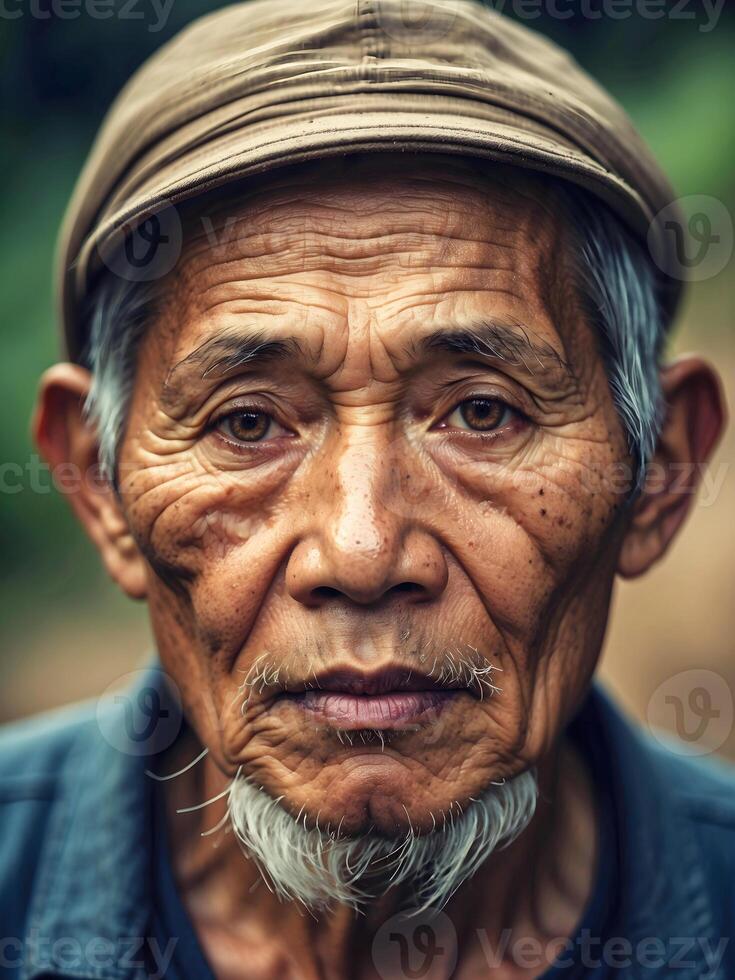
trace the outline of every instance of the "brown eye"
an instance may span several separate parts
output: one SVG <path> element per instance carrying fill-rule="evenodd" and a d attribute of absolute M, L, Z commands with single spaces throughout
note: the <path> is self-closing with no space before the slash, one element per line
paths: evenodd
<path fill-rule="evenodd" d="M 239 411 L 231 413 L 220 420 L 217 426 L 224 435 L 234 441 L 245 442 L 256 442 L 261 440 L 267 435 L 273 424 L 271 416 L 264 412 L 251 410 Z"/>
<path fill-rule="evenodd" d="M 447 422 L 452 425 L 477 431 L 490 431 L 496 429 L 509 422 L 514 411 L 505 403 L 496 399 L 484 398 L 473 398 L 460 403 L 447 418 Z"/>

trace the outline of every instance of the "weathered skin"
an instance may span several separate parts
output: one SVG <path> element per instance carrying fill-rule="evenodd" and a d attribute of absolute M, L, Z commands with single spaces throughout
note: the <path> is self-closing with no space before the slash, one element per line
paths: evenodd
<path fill-rule="evenodd" d="M 554 266 L 558 235 L 553 214 L 531 187 L 481 189 L 458 168 L 430 180 L 334 182 L 303 192 L 288 186 L 242 206 L 225 245 L 212 247 L 203 229 L 192 239 L 171 288 L 177 301 L 145 343 L 122 463 L 122 501 L 133 535 L 150 561 L 144 585 L 163 662 L 184 682 L 186 703 L 199 735 L 228 774 L 241 766 L 290 807 L 358 832 L 370 822 L 389 833 L 405 820 L 404 805 L 416 826 L 457 800 L 463 806 L 490 782 L 538 763 L 581 696 L 598 651 L 620 539 L 613 494 L 589 494 L 590 475 L 625 456 L 625 443 L 590 331 L 568 315 L 563 327 L 542 291 L 543 269 Z M 263 652 L 300 679 L 335 665 L 416 664 L 421 649 L 433 658 L 467 643 L 498 665 L 501 697 L 458 696 L 439 740 L 426 744 L 421 731 L 393 742 L 384 753 L 340 746 L 333 734 L 306 729 L 294 708 L 271 709 L 269 697 L 252 694 L 246 714 L 228 709 L 246 672 Z M 457 354 L 413 355 L 407 348 L 432 332 L 490 318 L 515 322 L 574 368 L 559 384 L 557 360 L 510 364 Z M 207 363 L 179 364 L 214 336 L 261 329 L 270 338 L 298 337 L 301 353 L 279 364 L 200 379 Z M 245 405 L 272 412 L 275 423 L 260 443 L 236 446 L 213 423 Z M 509 407 L 489 437 L 465 429 L 455 406 L 470 395 L 503 399 Z"/>
<path fill-rule="evenodd" d="M 592 331 L 576 308 L 564 267 L 565 241 L 554 196 L 541 181 L 496 170 L 483 180 L 471 163 L 385 159 L 322 167 L 307 178 L 286 176 L 189 225 L 185 252 L 168 282 L 162 311 L 143 342 L 129 420 L 119 459 L 119 494 L 91 494 L 85 521 L 113 576 L 130 595 L 147 599 L 160 657 L 181 691 L 195 740 L 210 749 L 200 786 L 217 792 L 240 767 L 294 814 L 351 832 L 401 833 L 410 822 L 424 832 L 453 805 L 465 806 L 490 783 L 537 765 L 543 780 L 557 770 L 562 729 L 586 691 L 600 650 L 615 573 L 638 575 L 663 553 L 688 507 L 661 495 L 626 513 L 616 466 L 631 462 Z M 450 651 L 472 649 L 497 667 L 493 696 L 459 692 L 441 715 L 381 745 L 343 744 L 331 729 L 308 724 L 299 709 L 276 698 L 273 685 L 241 686 L 261 659 L 297 684 L 328 668 L 402 665 L 427 670 Z M 696 376 L 702 391 L 673 413 L 676 435 L 664 446 L 669 455 L 707 456 L 722 421 L 716 383 L 709 368 L 693 358 L 666 376 L 674 394 Z M 537 352 L 492 357 L 421 347 L 427 336 L 489 321 L 530 340 Z M 284 342 L 284 357 L 217 366 L 211 340 L 253 333 Z M 469 398 L 496 400 L 494 429 L 474 432 L 458 407 Z M 568 888 L 575 897 L 561 923 L 572 928 L 592 877 L 590 849 Z M 46 412 L 53 410 L 61 388 L 81 391 L 87 382 L 80 368 L 47 377 Z M 578 789 L 585 841 L 594 822 L 581 768 L 571 766 Z M 266 413 L 249 421 L 263 430 L 259 442 L 237 441 L 244 410 Z M 697 446 L 680 435 L 696 396 L 702 421 Z M 93 452 L 93 438 L 78 431 L 70 440 L 78 458 Z M 523 870 L 521 838 L 505 865 Z M 551 818 L 542 805 L 536 823 Z"/>

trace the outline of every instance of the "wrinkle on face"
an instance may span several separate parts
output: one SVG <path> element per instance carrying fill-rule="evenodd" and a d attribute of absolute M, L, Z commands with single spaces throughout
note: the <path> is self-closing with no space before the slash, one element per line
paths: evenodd
<path fill-rule="evenodd" d="M 430 814 L 479 794 L 492 780 L 512 776 L 543 759 L 586 689 L 604 631 L 620 532 L 619 501 L 600 476 L 628 453 L 593 335 L 572 304 L 557 308 L 549 297 L 564 295 L 563 235 L 553 193 L 535 177 L 480 179 L 470 165 L 427 161 L 410 172 L 368 171 L 368 179 L 342 178 L 329 169 L 311 181 L 279 181 L 208 216 L 208 226 L 192 220 L 182 260 L 167 284 L 167 308 L 145 337 L 120 465 L 122 502 L 133 534 L 148 559 L 152 620 L 162 660 L 179 684 L 190 720 L 216 763 L 230 776 L 240 767 L 288 807 L 363 830 L 388 797 L 400 802 L 416 826 L 425 826 Z M 392 662 L 419 668 L 422 652 L 438 659 L 459 647 L 475 649 L 500 670 L 499 693 L 482 701 L 464 694 L 427 724 L 379 745 L 346 745 L 267 693 L 238 691 L 244 676 L 261 655 L 302 675 L 349 663 L 369 670 Z M 270 408 L 287 434 L 258 447 L 234 450 L 217 433 L 217 415 L 252 399 Z M 501 437 L 481 439 L 444 423 L 454 399 L 478 396 L 505 400 L 522 415 Z M 420 583 L 421 595 L 393 589 L 401 582 Z"/>

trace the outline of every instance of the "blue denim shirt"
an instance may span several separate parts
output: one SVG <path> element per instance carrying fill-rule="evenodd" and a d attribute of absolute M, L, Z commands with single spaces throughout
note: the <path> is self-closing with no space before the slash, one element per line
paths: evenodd
<path fill-rule="evenodd" d="M 145 775 L 154 754 L 172 742 L 181 716 L 156 663 L 142 672 L 128 693 L 6 726 L 0 733 L 0 975 L 16 980 L 44 977 L 134 980 L 152 976 L 151 963 L 160 963 L 164 975 L 167 951 L 150 946 L 150 779 Z M 614 960 L 616 978 L 735 979 L 735 949 L 731 940 L 735 918 L 735 771 L 718 762 L 687 759 L 674 747 L 666 749 L 627 720 L 600 687 L 594 684 L 581 711 L 604 745 L 620 820 L 623 923 Z"/>

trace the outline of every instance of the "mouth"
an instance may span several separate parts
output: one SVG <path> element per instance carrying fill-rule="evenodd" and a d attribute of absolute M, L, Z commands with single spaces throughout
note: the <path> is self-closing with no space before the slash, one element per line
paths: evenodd
<path fill-rule="evenodd" d="M 345 730 L 371 729 L 378 730 L 401 730 L 411 725 L 433 720 L 462 692 L 469 690 L 465 686 L 438 683 L 426 675 L 416 671 L 394 668 L 369 674 L 354 670 L 331 671 L 317 676 L 300 690 L 291 689 L 282 693 L 278 699 L 289 702 L 309 716 L 312 720 Z"/>

